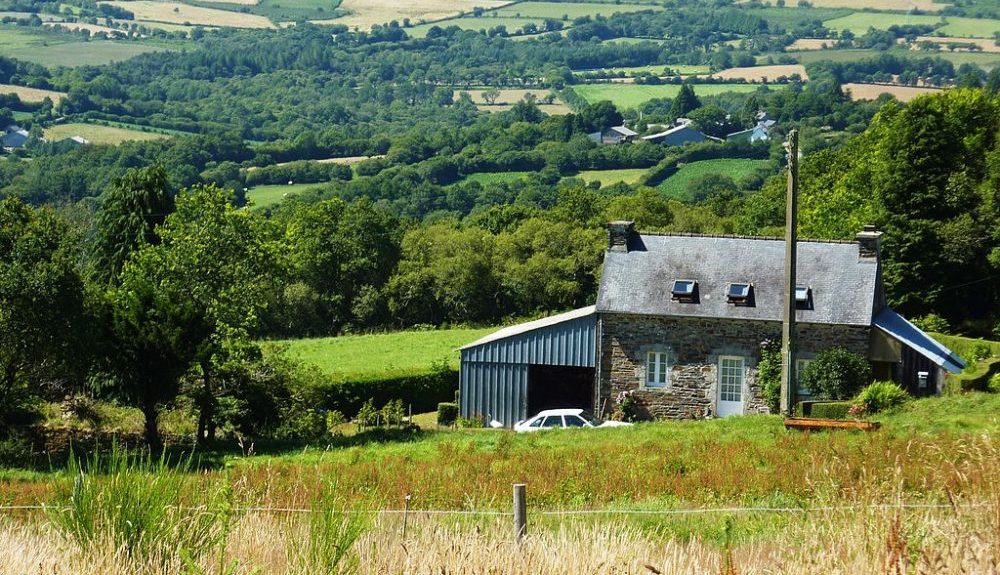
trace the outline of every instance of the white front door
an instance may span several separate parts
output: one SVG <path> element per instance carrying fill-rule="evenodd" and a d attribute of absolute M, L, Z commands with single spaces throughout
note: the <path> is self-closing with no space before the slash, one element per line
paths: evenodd
<path fill-rule="evenodd" d="M 743 389 L 745 369 L 744 358 L 735 356 L 720 356 L 718 370 L 719 377 L 718 386 L 718 395 L 716 412 L 717 416 L 723 417 L 743 414 Z"/>

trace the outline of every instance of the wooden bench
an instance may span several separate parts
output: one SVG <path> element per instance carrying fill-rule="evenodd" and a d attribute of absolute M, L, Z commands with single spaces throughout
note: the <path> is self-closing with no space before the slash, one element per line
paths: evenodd
<path fill-rule="evenodd" d="M 792 417 L 784 419 L 784 426 L 789 429 L 810 430 L 843 429 L 853 429 L 865 431 L 873 431 L 879 429 L 881 424 L 879 422 L 854 420 L 842 420 Z"/>

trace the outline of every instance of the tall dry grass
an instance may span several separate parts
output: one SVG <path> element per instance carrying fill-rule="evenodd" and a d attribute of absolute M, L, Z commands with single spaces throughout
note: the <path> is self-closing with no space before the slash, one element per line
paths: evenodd
<path fill-rule="evenodd" d="M 158 558 L 154 563 L 138 564 L 113 547 L 83 551 L 42 521 L 0 521 L 0 573 L 97 573 L 111 575 L 135 575 L 158 572 L 181 573 L 251 573 L 302 574 L 306 573 L 415 574 L 468 573 L 513 574 L 532 573 L 565 574 L 677 573 L 726 574 L 822 573 L 827 574 L 997 574 L 1000 561 L 1000 500 L 960 504 L 952 508 L 924 510 L 871 508 L 843 513 L 818 513 L 804 516 L 771 537 L 719 546 L 699 540 L 666 539 L 623 520 L 567 521 L 555 528 L 533 530 L 521 545 L 513 541 L 506 517 L 467 522 L 438 518 L 411 519 L 407 537 L 402 536 L 398 519 L 380 518 L 349 548 L 353 561 L 326 568 L 319 564 L 304 565 L 293 558 L 291 540 L 310 537 L 310 520 L 300 515 L 247 514 L 237 521 L 222 556 L 205 556 L 195 565 L 186 565 L 177 557 Z"/>

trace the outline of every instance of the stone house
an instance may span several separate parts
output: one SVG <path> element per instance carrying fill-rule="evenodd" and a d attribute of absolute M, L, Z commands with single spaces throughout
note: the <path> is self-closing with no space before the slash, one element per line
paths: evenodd
<path fill-rule="evenodd" d="M 462 348 L 460 375 L 461 411 L 465 417 L 488 416 L 509 425 L 542 409 L 577 406 L 609 414 L 623 392 L 631 394 L 641 415 L 653 418 L 697 418 L 767 412 L 756 377 L 762 341 L 780 341 L 784 291 L 784 240 L 770 238 L 636 233 L 631 222 L 615 222 L 608 225 L 608 244 L 596 305 L 502 330 Z M 887 307 L 883 284 L 879 232 L 866 228 L 852 241 L 799 241 L 797 259 L 797 366 L 800 371 L 821 351 L 839 346 L 869 359 L 877 378 L 896 380 L 915 396 L 939 392 L 945 371 L 961 371 L 962 360 Z M 809 390 L 800 389 L 798 399 L 810 399 Z"/>

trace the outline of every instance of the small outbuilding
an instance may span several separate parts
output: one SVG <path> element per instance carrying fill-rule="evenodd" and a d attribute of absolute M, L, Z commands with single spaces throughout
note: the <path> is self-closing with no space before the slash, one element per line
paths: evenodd
<path fill-rule="evenodd" d="M 24 146 L 30 136 L 28 131 L 16 125 L 10 125 L 5 128 L 3 137 L 2 138 L 2 145 L 6 148 L 19 148 Z"/>
<path fill-rule="evenodd" d="M 616 144 L 629 143 L 635 140 L 639 134 L 623 125 L 609 128 L 589 134 L 588 137 L 592 140 L 600 144 Z"/>
<path fill-rule="evenodd" d="M 695 128 L 691 120 L 684 118 L 680 118 L 674 126 L 660 132 L 648 135 L 642 137 L 643 141 L 670 146 L 676 146 L 713 140 L 718 141 L 718 138 L 713 138 L 704 134 Z"/>

